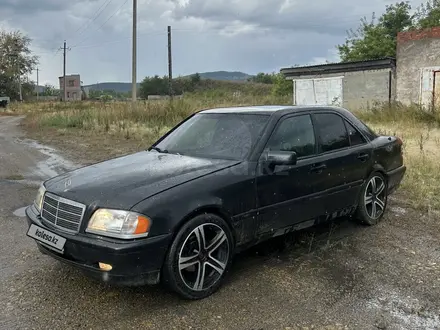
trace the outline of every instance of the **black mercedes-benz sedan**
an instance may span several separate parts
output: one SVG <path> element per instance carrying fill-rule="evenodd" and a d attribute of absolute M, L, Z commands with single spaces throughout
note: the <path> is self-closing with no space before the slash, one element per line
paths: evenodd
<path fill-rule="evenodd" d="M 35 240 L 41 252 L 83 270 L 90 275 L 107 282 L 134 285 L 163 283 L 186 299 L 200 299 L 208 296 L 219 288 L 235 253 L 265 240 L 342 216 L 349 216 L 367 225 L 374 225 L 382 219 L 387 205 L 387 197 L 396 190 L 404 176 L 406 169 L 403 163 L 401 138 L 391 136 L 379 136 L 347 110 L 336 107 L 314 106 L 259 106 L 202 110 L 184 120 L 146 150 L 75 170 L 45 181 L 39 189 L 34 204 L 26 209 L 29 226 L 27 235 Z"/>

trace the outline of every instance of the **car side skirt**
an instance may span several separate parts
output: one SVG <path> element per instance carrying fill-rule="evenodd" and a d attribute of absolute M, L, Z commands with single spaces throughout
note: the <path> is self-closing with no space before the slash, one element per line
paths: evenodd
<path fill-rule="evenodd" d="M 255 240 L 244 245 L 238 246 L 235 252 L 239 252 L 270 239 L 288 234 L 316 226 L 323 223 L 330 222 L 338 218 L 349 216 L 352 216 L 356 211 L 358 205 L 352 205 L 354 206 L 347 207 L 329 214 L 321 216 L 298 223 L 276 230 L 272 232 L 265 233 L 255 239 Z"/>

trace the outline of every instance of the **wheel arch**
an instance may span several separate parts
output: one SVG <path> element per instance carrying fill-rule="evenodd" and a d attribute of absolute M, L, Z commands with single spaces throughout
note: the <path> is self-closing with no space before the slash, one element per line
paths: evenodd
<path fill-rule="evenodd" d="M 379 163 L 375 163 L 372 168 L 371 170 L 368 174 L 367 178 L 365 180 L 365 184 L 367 183 L 367 179 L 374 173 L 377 172 L 383 175 L 388 182 L 388 177 L 387 172 L 383 166 Z"/>
<path fill-rule="evenodd" d="M 235 247 L 237 237 L 236 236 L 236 232 L 234 227 L 232 223 L 232 219 L 228 212 L 219 205 L 210 204 L 212 205 L 206 205 L 198 207 L 185 215 L 179 223 L 174 227 L 173 240 L 177 234 L 182 227 L 190 220 L 200 215 L 207 214 L 212 214 L 217 216 L 221 218 L 225 221 L 229 228 L 231 232 L 233 240 L 233 246 Z"/>
<path fill-rule="evenodd" d="M 370 176 L 374 173 L 379 173 L 383 175 L 388 182 L 388 177 L 386 171 L 382 165 L 378 163 L 375 163 L 369 172 L 367 172 L 367 176 L 366 176 L 362 185 L 357 194 L 355 207 L 357 208 L 359 203 L 358 202 L 359 199 L 365 186 L 368 184 L 368 180 Z"/>

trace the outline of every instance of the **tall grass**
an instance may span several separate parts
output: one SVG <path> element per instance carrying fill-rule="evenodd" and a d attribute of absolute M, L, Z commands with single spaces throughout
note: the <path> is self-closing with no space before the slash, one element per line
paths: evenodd
<path fill-rule="evenodd" d="M 416 105 L 405 106 L 396 104 L 391 107 L 387 106 L 377 106 L 369 110 L 359 111 L 354 111 L 357 116 L 364 121 L 374 130 L 379 134 L 399 136 L 403 140 L 404 160 L 407 170 L 405 177 L 402 183 L 402 191 L 408 195 L 408 199 L 413 206 L 419 208 L 431 208 L 440 209 L 440 111 L 437 109 L 427 111 Z"/>
<path fill-rule="evenodd" d="M 28 105 L 19 109 L 20 113 L 27 114 L 25 125 L 36 128 L 49 127 L 67 129 L 78 129 L 122 136 L 126 138 L 140 139 L 152 138 L 152 134 L 159 134 L 165 131 L 193 113 L 200 110 L 213 107 L 270 104 L 288 104 L 289 98 L 285 97 L 259 96 L 220 97 L 214 98 L 202 93 L 202 95 L 188 95 L 184 99 L 169 101 L 141 101 L 133 107 L 129 102 L 112 102 L 108 103 L 90 102 L 36 104 L 35 107 Z"/>
<path fill-rule="evenodd" d="M 378 103 L 368 109 L 360 110 L 354 109 L 354 113 L 361 119 L 370 123 L 393 123 L 416 124 L 414 125 L 424 124 L 432 126 L 440 126 L 440 109 L 428 110 L 424 109 L 418 105 L 414 104 L 410 105 L 403 105 L 399 103 L 389 104 Z"/>

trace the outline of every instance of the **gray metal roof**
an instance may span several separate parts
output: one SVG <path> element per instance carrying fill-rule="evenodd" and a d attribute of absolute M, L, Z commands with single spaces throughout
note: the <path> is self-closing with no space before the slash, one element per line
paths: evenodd
<path fill-rule="evenodd" d="M 374 70 L 390 68 L 394 67 L 396 64 L 395 58 L 388 57 L 382 58 L 369 60 L 348 62 L 334 63 L 318 65 L 297 67 L 287 68 L 283 68 L 279 71 L 287 77 L 294 77 L 304 75 L 312 75 L 327 74 L 349 72 L 357 71 Z"/>

